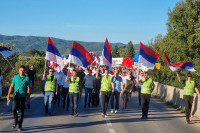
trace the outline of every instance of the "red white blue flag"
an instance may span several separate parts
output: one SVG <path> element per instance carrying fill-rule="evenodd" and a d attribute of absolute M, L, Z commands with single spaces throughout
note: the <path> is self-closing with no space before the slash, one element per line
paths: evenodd
<path fill-rule="evenodd" d="M 139 63 L 142 63 L 142 65 L 149 69 L 154 69 L 154 66 L 156 62 L 160 55 L 151 49 L 147 47 L 141 42 L 140 43 L 139 58 Z"/>
<path fill-rule="evenodd" d="M 4 56 L 2 57 L 6 58 L 14 54 L 16 52 L 13 50 L 11 50 L 6 47 L 0 46 L 0 53 Z"/>
<path fill-rule="evenodd" d="M 196 71 L 193 66 L 193 63 L 191 62 L 187 62 L 187 61 L 179 63 L 174 64 L 176 63 L 171 63 L 166 53 L 164 51 L 164 57 L 166 62 L 169 66 L 172 71 L 175 71 L 179 69 L 180 68 L 190 71 Z"/>
<path fill-rule="evenodd" d="M 112 58 L 111 49 L 107 38 L 106 37 L 104 48 L 102 52 L 103 65 L 105 65 L 109 67 L 110 70 L 111 68 L 112 62 Z"/>
<path fill-rule="evenodd" d="M 64 66 L 62 58 L 58 50 L 51 39 L 50 38 L 49 36 L 48 38 L 48 42 L 46 54 L 45 59 L 48 60 L 49 60 L 59 65 L 60 67 L 61 65 L 61 68 Z"/>
<path fill-rule="evenodd" d="M 97 53 L 96 55 L 94 51 L 94 55 L 95 61 L 94 63 L 96 67 L 97 64 L 100 64 L 100 59 Z"/>
<path fill-rule="evenodd" d="M 73 40 L 72 48 L 70 52 L 69 57 L 70 63 L 73 63 L 77 65 L 85 68 L 92 63 L 93 63 L 94 59 L 95 58 L 91 55 L 90 54 L 83 46 L 78 43 L 74 41 Z"/>

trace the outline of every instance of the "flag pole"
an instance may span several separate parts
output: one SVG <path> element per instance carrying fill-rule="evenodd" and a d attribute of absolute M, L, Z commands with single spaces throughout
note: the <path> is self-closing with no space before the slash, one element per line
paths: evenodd
<path fill-rule="evenodd" d="M 139 71 L 140 59 L 140 49 L 139 51 L 139 57 L 138 62 L 137 75 L 137 79 L 139 83 Z"/>
<path fill-rule="evenodd" d="M 11 64 L 7 58 L 5 58 L 12 68 L 13 70 L 14 68 L 12 64 Z"/>

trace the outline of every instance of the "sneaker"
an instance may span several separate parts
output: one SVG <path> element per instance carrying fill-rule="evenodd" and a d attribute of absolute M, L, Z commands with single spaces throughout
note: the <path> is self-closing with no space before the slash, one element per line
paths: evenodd
<path fill-rule="evenodd" d="M 119 110 L 115 110 L 115 115 L 118 111 Z"/>
<path fill-rule="evenodd" d="M 101 114 L 104 119 L 105 117 L 105 115 L 103 113 Z"/>
<path fill-rule="evenodd" d="M 105 118 L 108 118 L 108 115 L 106 113 Z"/>
<path fill-rule="evenodd" d="M 18 128 L 17 131 L 22 131 L 22 128 Z"/>
<path fill-rule="evenodd" d="M 113 111 L 115 110 L 111 109 L 111 113 L 115 112 Z"/>
<path fill-rule="evenodd" d="M 188 120 L 186 120 L 186 123 L 189 124 L 194 124 L 192 121 Z"/>
<path fill-rule="evenodd" d="M 12 129 L 15 129 L 17 125 L 18 124 L 13 124 Z"/>
<path fill-rule="evenodd" d="M 78 114 L 75 114 L 74 117 L 78 117 Z"/>

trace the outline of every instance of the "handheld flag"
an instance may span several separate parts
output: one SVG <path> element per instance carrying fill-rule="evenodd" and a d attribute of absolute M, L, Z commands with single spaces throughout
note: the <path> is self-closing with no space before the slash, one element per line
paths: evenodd
<path fill-rule="evenodd" d="M 179 69 L 180 68 L 190 71 L 196 71 L 193 66 L 192 62 L 187 62 L 187 61 L 179 63 L 174 64 L 176 63 L 171 63 L 166 53 L 164 51 L 164 57 L 166 62 L 169 66 L 172 71 L 175 71 Z"/>
<path fill-rule="evenodd" d="M 77 65 L 81 66 L 85 68 L 89 65 L 94 61 L 94 57 L 91 55 L 90 54 L 83 46 L 78 43 L 74 41 L 73 40 L 72 48 L 70 52 L 69 57 L 70 63 L 73 63 Z"/>
<path fill-rule="evenodd" d="M 94 51 L 94 55 L 95 63 L 94 61 L 95 66 L 98 64 L 100 64 L 100 59 L 97 53 L 96 55 Z"/>
<path fill-rule="evenodd" d="M 142 63 L 144 67 L 148 68 L 149 69 L 154 69 L 154 66 L 156 62 L 160 55 L 151 49 L 147 47 L 141 42 L 140 43 L 139 58 L 139 63 Z"/>
<path fill-rule="evenodd" d="M 6 47 L 0 46 L 0 53 L 4 56 L 2 57 L 6 58 L 14 54 L 16 52 L 13 50 L 11 50 Z"/>
<path fill-rule="evenodd" d="M 48 38 L 48 44 L 46 54 L 45 59 L 49 60 L 57 64 L 62 67 L 64 67 L 63 61 L 61 56 L 59 52 L 53 42 L 50 38 L 49 36 Z"/>
<path fill-rule="evenodd" d="M 103 65 L 105 65 L 109 67 L 110 70 L 111 68 L 112 62 L 112 58 L 111 49 L 108 41 L 106 37 L 104 48 L 102 52 Z"/>

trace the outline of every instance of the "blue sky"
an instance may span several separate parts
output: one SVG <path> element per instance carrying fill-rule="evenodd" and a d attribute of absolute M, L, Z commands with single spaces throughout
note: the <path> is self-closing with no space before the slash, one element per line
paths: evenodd
<path fill-rule="evenodd" d="M 179 0 L 1 0 L 0 3 L 1 6 L 0 11 L 0 34 L 7 35 L 23 35 L 27 36 L 31 35 L 36 36 L 47 36 L 59 38 L 69 40 L 84 41 L 93 42 L 104 42 L 106 37 L 108 37 L 109 42 L 118 42 L 127 43 L 131 41 L 135 44 L 141 40 L 142 42 L 146 43 L 160 33 L 165 35 L 167 31 L 167 27 L 166 25 L 168 17 L 167 14 L 169 7 L 173 9 Z"/>

